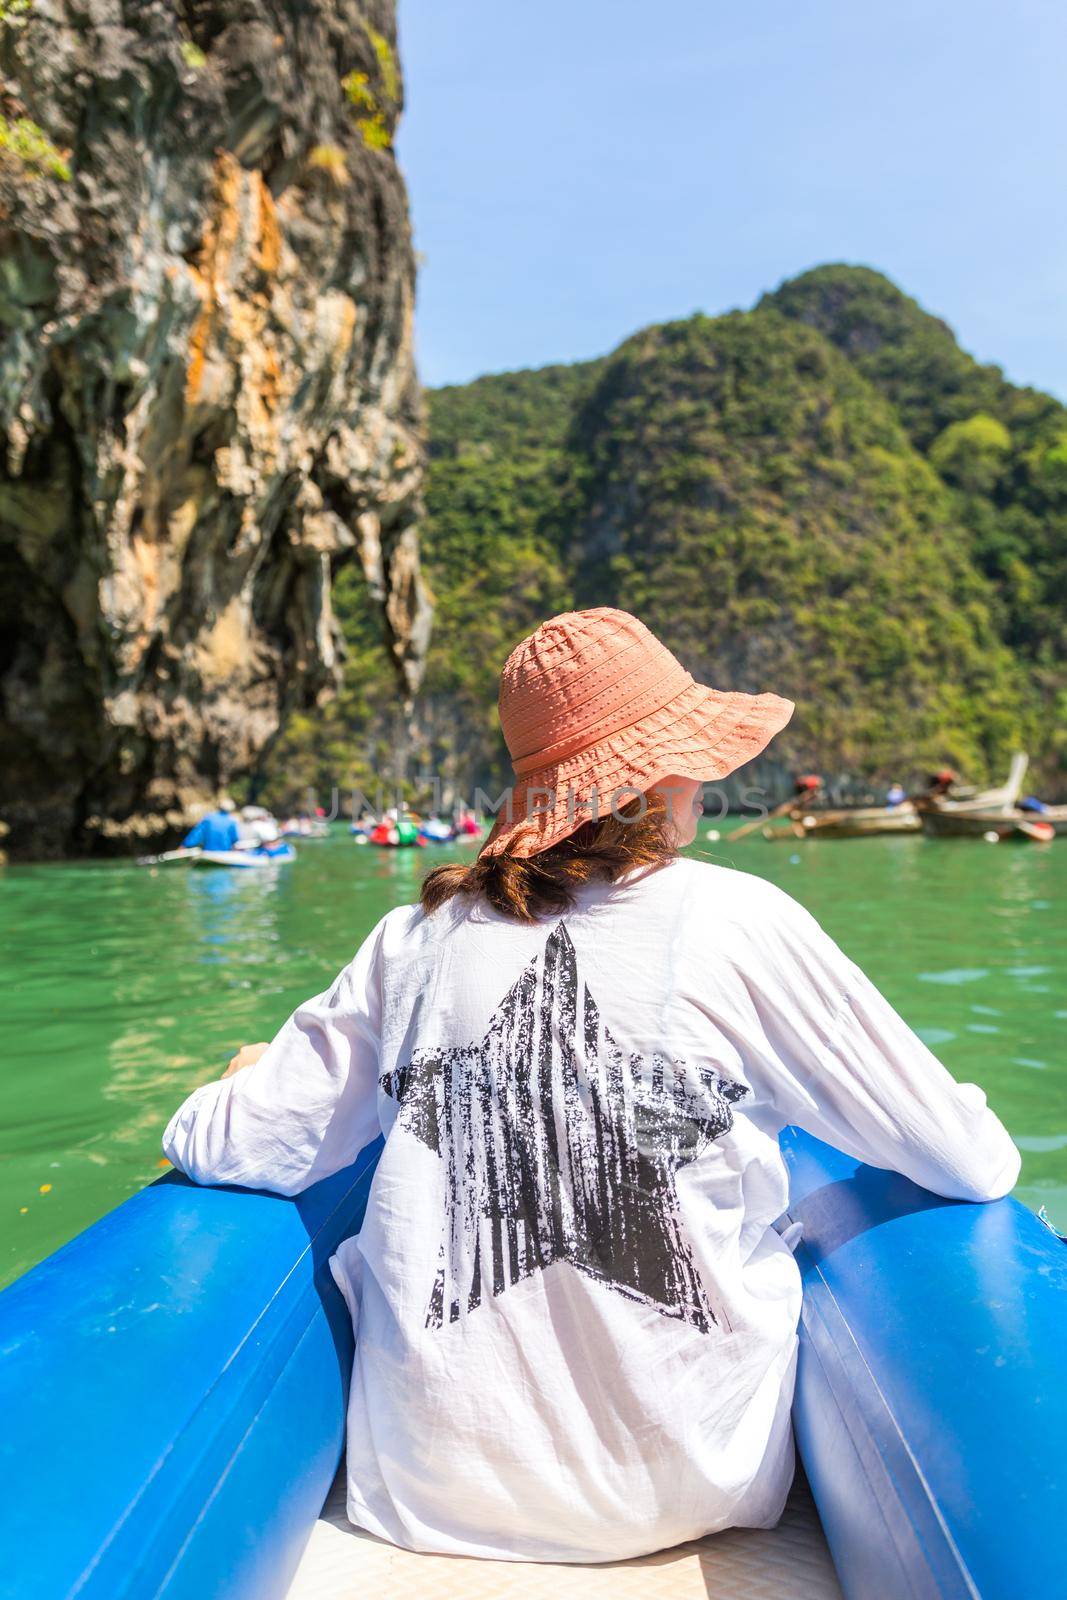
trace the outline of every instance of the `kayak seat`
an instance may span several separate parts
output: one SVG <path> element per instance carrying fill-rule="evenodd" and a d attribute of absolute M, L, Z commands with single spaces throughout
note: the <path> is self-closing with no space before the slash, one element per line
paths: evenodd
<path fill-rule="evenodd" d="M 316 1523 L 286 1600 L 428 1600 L 504 1600 L 513 1595 L 524 1600 L 730 1600 L 840 1600 L 841 1591 L 811 1493 L 802 1472 L 798 1471 L 782 1520 L 774 1530 L 734 1529 L 640 1558 L 596 1565 L 510 1562 L 418 1553 L 401 1549 L 354 1526 L 346 1517 L 343 1467 Z"/>

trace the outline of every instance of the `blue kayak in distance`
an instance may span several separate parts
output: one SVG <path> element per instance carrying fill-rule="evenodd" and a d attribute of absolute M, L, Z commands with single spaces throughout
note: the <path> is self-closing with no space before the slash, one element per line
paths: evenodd
<path fill-rule="evenodd" d="M 172 1172 L 117 1208 L 0 1294 L 0 1547 L 2 1600 L 204 1600 L 285 1600 L 341 1458 L 353 1348 L 350 1318 L 327 1264 L 341 1240 L 359 1231 L 381 1146 L 378 1139 L 348 1168 L 292 1199 L 232 1188 L 198 1188 Z M 1060 1525 L 1067 1488 L 1067 1380 L 1061 1353 L 1067 1302 L 1067 1247 L 1039 1218 L 1012 1198 L 982 1206 L 945 1200 L 790 1129 L 781 1138 L 791 1184 L 788 1218 L 803 1230 L 795 1253 L 804 1287 L 794 1418 L 797 1443 L 843 1594 L 850 1600 L 1042 1600 L 1065 1593 Z M 769 1563 L 745 1593 L 812 1594 L 811 1588 L 782 1588 L 782 1567 Z"/>
<path fill-rule="evenodd" d="M 283 849 L 273 850 L 259 849 L 220 851 L 202 850 L 191 864 L 198 867 L 254 869 L 283 864 L 296 859 L 296 852 L 287 844 Z"/>

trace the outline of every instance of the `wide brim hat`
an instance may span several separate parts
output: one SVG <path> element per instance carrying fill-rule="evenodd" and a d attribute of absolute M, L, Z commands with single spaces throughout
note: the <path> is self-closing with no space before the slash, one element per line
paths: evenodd
<path fill-rule="evenodd" d="M 547 621 L 513 651 L 502 672 L 499 705 L 501 723 L 516 777 L 481 853 L 529 857 L 553 846 L 585 822 L 619 810 L 664 778 L 678 776 L 702 782 L 717 782 L 759 754 L 792 717 L 793 703 L 774 694 L 717 690 L 700 684 L 638 618 L 612 607 L 563 614 Z"/>

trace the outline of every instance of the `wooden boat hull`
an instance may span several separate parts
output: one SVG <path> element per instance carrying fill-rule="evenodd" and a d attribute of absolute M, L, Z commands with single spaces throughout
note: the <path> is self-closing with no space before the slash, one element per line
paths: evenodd
<path fill-rule="evenodd" d="M 994 835 L 998 840 L 1029 841 L 1040 836 L 1031 830 L 1034 824 L 1048 824 L 1056 833 L 1067 832 L 1067 819 L 1058 824 L 1051 819 L 1040 815 L 1023 812 L 993 812 L 943 811 L 935 808 L 922 813 L 922 828 L 928 836 L 938 838 L 960 838 L 987 839 Z"/>
<path fill-rule="evenodd" d="M 810 838 L 843 839 L 920 833 L 922 825 L 918 812 L 909 801 L 895 807 L 842 808 L 832 811 L 803 813 L 790 818 L 787 826 L 777 828 L 770 826 L 764 829 L 764 838 L 786 840 Z"/>
<path fill-rule="evenodd" d="M 829 838 L 850 838 L 915 833 L 921 832 L 921 821 L 914 807 L 909 802 L 896 807 L 843 809 L 823 814 L 810 812 L 800 820 L 806 836 Z"/>

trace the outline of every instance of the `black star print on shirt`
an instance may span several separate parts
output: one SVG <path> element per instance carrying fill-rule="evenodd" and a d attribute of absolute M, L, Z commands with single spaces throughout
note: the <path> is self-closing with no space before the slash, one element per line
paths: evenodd
<path fill-rule="evenodd" d="M 674 1179 L 678 1168 L 693 1160 L 732 1126 L 731 1105 L 748 1091 L 704 1067 L 695 1073 L 664 1055 L 623 1057 L 578 972 L 575 949 L 563 922 L 499 1004 L 480 1043 L 444 1050 L 417 1050 L 408 1064 L 381 1079 L 383 1090 L 399 1102 L 399 1121 L 445 1163 L 447 1202 L 437 1276 L 426 1315 L 426 1326 L 441 1327 L 552 1263 L 565 1262 L 626 1296 L 706 1332 L 717 1321 L 684 1237 Z"/>

